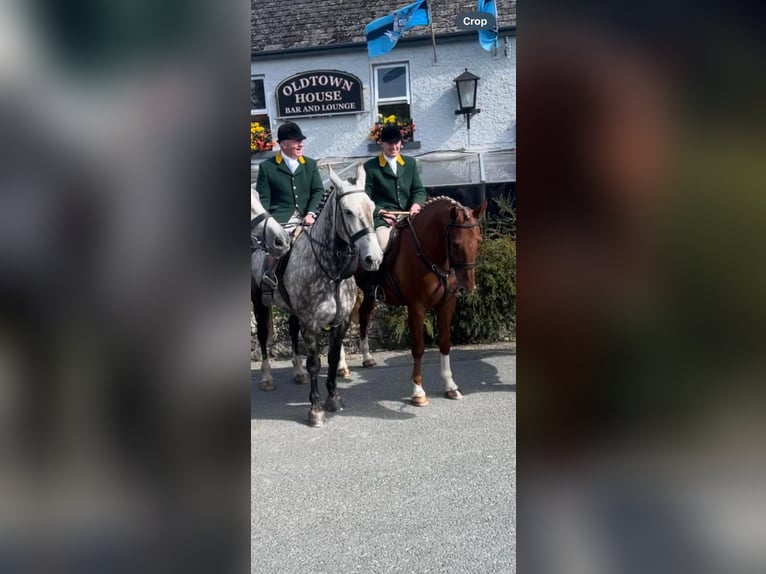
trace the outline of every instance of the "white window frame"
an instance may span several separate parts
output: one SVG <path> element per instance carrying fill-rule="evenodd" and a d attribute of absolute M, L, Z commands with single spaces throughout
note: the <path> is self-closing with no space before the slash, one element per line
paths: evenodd
<path fill-rule="evenodd" d="M 372 75 L 373 81 L 373 94 L 374 98 L 373 105 L 373 120 L 377 118 L 379 105 L 405 103 L 409 105 L 411 110 L 411 86 L 410 67 L 408 62 L 390 62 L 383 64 L 373 65 Z M 404 96 L 400 96 L 393 98 L 380 98 L 378 88 L 378 77 L 380 70 L 388 68 L 395 68 L 398 67 L 405 67 L 405 72 L 406 80 L 405 84 L 406 92 Z"/>
<path fill-rule="evenodd" d="M 267 115 L 271 118 L 268 107 L 269 104 L 266 90 L 265 75 L 251 75 L 251 82 L 260 80 L 263 84 L 264 88 L 264 102 L 266 107 L 262 108 L 251 108 L 250 115 Z"/>

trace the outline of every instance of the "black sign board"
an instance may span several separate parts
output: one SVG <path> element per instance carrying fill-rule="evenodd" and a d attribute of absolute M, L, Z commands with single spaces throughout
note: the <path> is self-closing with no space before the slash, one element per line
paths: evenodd
<path fill-rule="evenodd" d="M 330 115 L 358 113 L 363 111 L 361 81 L 355 75 L 335 70 L 316 70 L 297 74 L 282 81 L 277 87 L 276 96 L 279 118 L 293 117 Z"/>

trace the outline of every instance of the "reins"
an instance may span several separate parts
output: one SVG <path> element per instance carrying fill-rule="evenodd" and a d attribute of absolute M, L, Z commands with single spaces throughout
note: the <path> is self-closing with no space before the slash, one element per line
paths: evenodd
<path fill-rule="evenodd" d="M 261 240 L 261 244 L 265 246 L 266 242 L 267 224 L 268 220 L 271 216 L 268 211 L 264 211 L 264 212 L 258 215 L 250 222 L 251 230 L 256 227 L 260 223 L 265 221 L 263 227 L 263 231 Z"/>
<path fill-rule="evenodd" d="M 336 190 L 335 194 L 332 225 L 334 233 L 334 241 L 332 245 L 328 245 L 315 238 L 312 233 L 315 229 L 316 225 L 311 226 L 307 233 L 312 252 L 321 270 L 335 285 L 334 298 L 335 296 L 336 309 L 340 310 L 341 306 L 340 299 L 340 286 L 342 281 L 351 277 L 354 273 L 358 265 L 358 250 L 355 243 L 361 238 L 370 234 L 374 234 L 374 229 L 370 227 L 363 228 L 352 235 L 342 214 L 340 218 L 348 241 L 339 235 L 336 223 L 338 216 L 338 211 L 341 207 L 341 198 L 356 193 L 365 193 L 364 189 L 360 190 L 340 191 Z M 331 273 L 325 266 L 316 249 L 316 244 L 330 251 L 334 251 L 335 259 L 338 263 L 336 274 Z M 337 323 L 337 318 L 334 323 L 326 327 L 326 329 L 334 327 Z M 345 247 L 337 250 L 339 240 Z"/>
<path fill-rule="evenodd" d="M 478 261 L 468 262 L 459 262 L 454 260 L 451 247 L 450 234 L 453 228 L 467 229 L 480 226 L 478 222 L 474 223 L 457 223 L 451 222 L 447 224 L 444 235 L 448 262 L 448 266 L 445 270 L 431 262 L 425 254 L 420 240 L 409 217 L 406 221 L 406 226 L 410 229 L 418 257 L 426 266 L 438 279 L 443 291 L 442 301 L 449 295 L 454 295 L 457 291 L 449 291 L 449 278 L 457 269 L 465 270 L 469 270 L 473 269 L 478 265 Z"/>
<path fill-rule="evenodd" d="M 335 191 L 335 204 L 333 212 L 333 228 L 335 232 L 335 245 L 327 245 L 313 236 L 314 226 L 309 227 L 308 234 L 312 252 L 324 274 L 336 284 L 345 279 L 352 276 L 356 269 L 358 252 L 356 245 L 357 240 L 369 234 L 374 234 L 374 229 L 367 227 L 360 230 L 353 234 L 349 230 L 345 218 L 341 217 L 343 228 L 350 241 L 347 241 L 338 234 L 336 224 L 337 212 L 340 207 L 340 199 L 348 195 L 366 192 L 362 190 L 354 190 L 341 192 Z M 316 250 L 317 244 L 326 249 L 335 251 L 335 259 L 339 262 L 338 273 L 334 275 L 325 268 Z M 336 248 L 339 239 L 345 245 L 344 249 L 334 249 Z"/>

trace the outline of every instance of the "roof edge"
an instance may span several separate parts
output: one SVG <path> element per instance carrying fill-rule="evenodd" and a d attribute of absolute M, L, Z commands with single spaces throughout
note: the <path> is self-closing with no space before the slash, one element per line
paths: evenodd
<path fill-rule="evenodd" d="M 366 50 L 367 41 L 360 41 L 325 45 L 290 48 L 277 50 L 251 51 L 251 60 L 266 59 L 280 56 L 324 52 L 359 50 Z M 447 43 L 458 42 L 469 38 L 475 39 L 477 31 L 466 31 L 435 34 L 435 39 Z M 415 45 L 431 43 L 431 34 L 425 34 L 399 39 L 398 44 L 406 44 Z M 516 25 L 499 27 L 499 35 L 505 33 L 516 34 Z"/>

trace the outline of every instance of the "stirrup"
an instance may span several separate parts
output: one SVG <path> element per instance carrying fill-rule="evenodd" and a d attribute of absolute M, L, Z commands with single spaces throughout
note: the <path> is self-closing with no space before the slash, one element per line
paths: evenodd
<path fill-rule="evenodd" d="M 385 302 L 385 291 L 381 285 L 375 285 L 374 289 L 372 292 L 373 297 L 375 301 L 381 303 Z"/>

